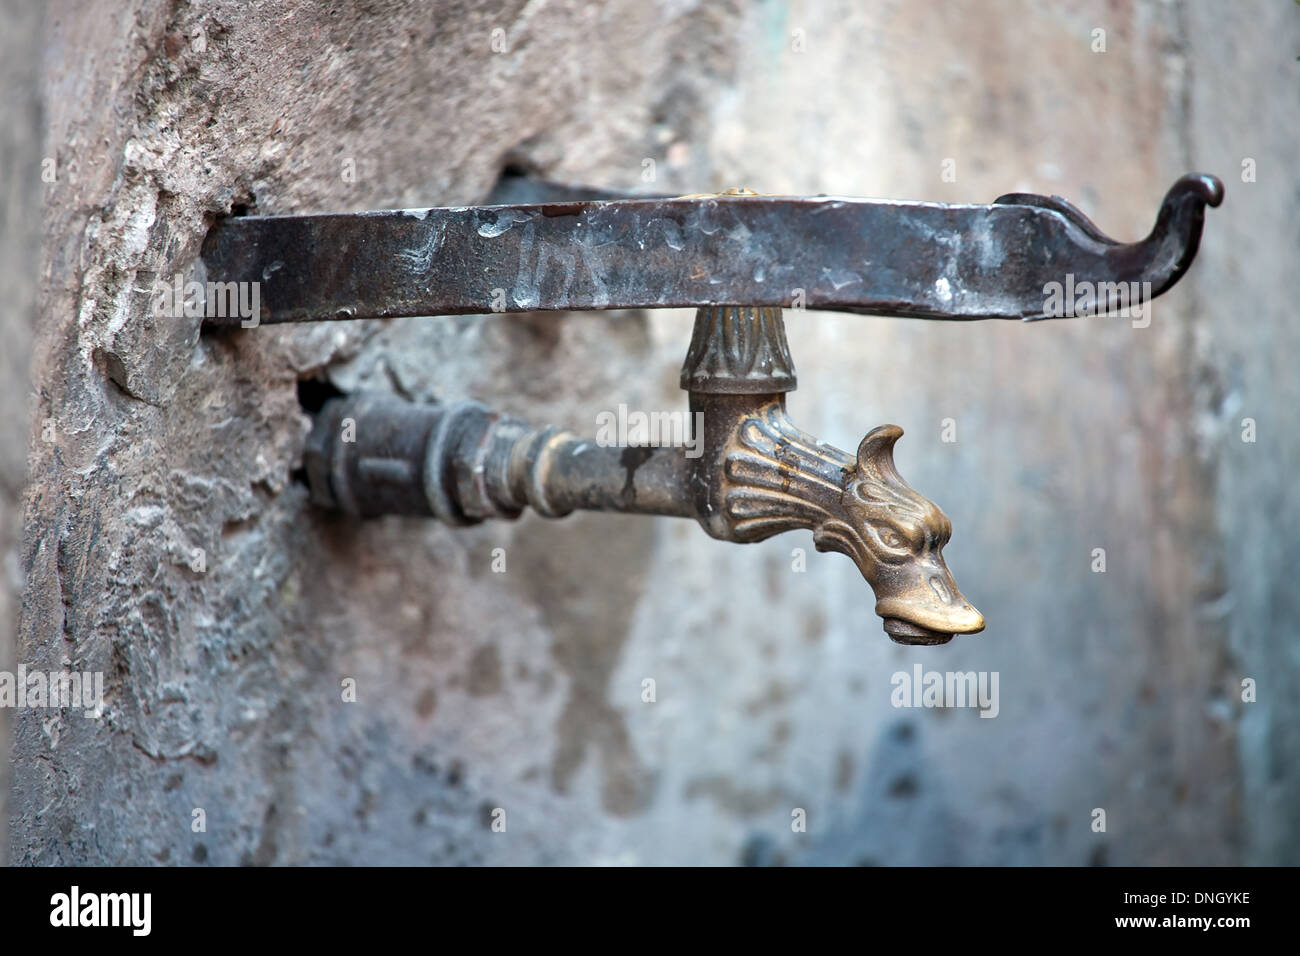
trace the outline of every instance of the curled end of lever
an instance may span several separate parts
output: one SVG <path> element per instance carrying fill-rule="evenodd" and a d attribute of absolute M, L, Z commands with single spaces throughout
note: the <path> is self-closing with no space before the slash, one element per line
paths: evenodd
<path fill-rule="evenodd" d="M 1180 214 L 1203 215 L 1205 206 L 1218 207 L 1222 202 L 1225 191 L 1221 180 L 1210 174 L 1185 174 L 1170 187 L 1162 201 L 1155 228 L 1144 242 L 1157 238 L 1168 229 L 1168 224 Z M 994 200 L 994 205 L 1025 205 L 1052 210 L 1057 212 L 1091 238 L 1108 245 L 1123 245 L 1118 241 L 1108 236 L 1080 210 L 1066 199 L 1057 195 L 1047 196 L 1029 193 L 1007 193 Z"/>
<path fill-rule="evenodd" d="M 1217 208 L 1222 202 L 1225 192 L 1223 184 L 1217 177 L 1209 174 L 1193 173 L 1180 178 L 1167 193 L 1162 205 L 1167 206 L 1186 197 L 1199 198 L 1202 203 Z"/>
<path fill-rule="evenodd" d="M 1147 237 L 1134 243 L 1122 243 L 1108 236 L 1075 206 L 1059 196 L 1013 193 L 999 197 L 994 204 L 1032 206 L 1055 212 L 1073 229 L 1102 247 L 1094 250 L 1091 263 L 1079 262 L 1079 278 L 1108 285 L 1127 283 L 1143 292 L 1134 299 L 1126 300 L 1125 305 L 1145 302 L 1171 288 L 1189 268 L 1197 253 L 1204 224 L 1205 209 L 1222 204 L 1225 191 L 1222 181 L 1210 174 L 1194 173 L 1185 175 L 1173 184 L 1163 198 L 1155 224 Z M 1103 300 L 1098 295 L 1095 307 L 1066 315 L 1106 313 L 1115 307 L 1115 303 Z M 1061 317 L 1053 313 L 1039 313 L 1022 316 L 1026 320 Z"/>
<path fill-rule="evenodd" d="M 1163 199 L 1156 223 L 1149 237 L 1133 245 L 1143 257 L 1149 253 L 1153 297 L 1174 285 L 1189 268 L 1197 252 L 1203 228 L 1206 207 L 1217 207 L 1222 203 L 1225 192 L 1222 182 L 1214 175 L 1195 173 L 1183 176 L 1173 184 Z"/>
<path fill-rule="evenodd" d="M 1206 174 L 1189 174 L 1180 178 L 1167 192 L 1162 202 L 1156 223 L 1151 233 L 1141 244 L 1162 243 L 1167 237 L 1181 240 L 1188 265 L 1195 253 L 1201 233 L 1206 207 L 1219 207 L 1224 197 L 1224 186 L 1217 177 Z"/>

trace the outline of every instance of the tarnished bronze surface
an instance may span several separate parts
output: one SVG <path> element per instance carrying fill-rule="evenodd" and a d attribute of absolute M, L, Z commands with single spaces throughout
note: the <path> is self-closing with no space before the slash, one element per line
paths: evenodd
<path fill-rule="evenodd" d="M 936 505 L 910 487 L 896 471 L 892 447 L 903 431 L 896 425 L 878 426 L 864 437 L 855 456 L 821 442 L 796 427 L 786 413 L 784 395 L 730 396 L 693 394 L 692 409 L 703 411 L 706 455 L 695 464 L 691 485 L 697 521 L 714 537 L 743 543 L 760 541 L 784 531 L 810 529 L 817 550 L 842 552 L 852 559 L 877 596 L 876 610 L 893 640 L 910 644 L 944 644 L 955 634 L 982 631 L 985 619 L 960 593 L 940 553 L 951 534 L 950 520 Z"/>

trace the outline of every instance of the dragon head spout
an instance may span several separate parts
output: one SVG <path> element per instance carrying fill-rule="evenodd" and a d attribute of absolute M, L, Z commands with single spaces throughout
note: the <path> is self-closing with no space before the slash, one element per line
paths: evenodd
<path fill-rule="evenodd" d="M 943 644 L 958 634 L 982 631 L 984 618 L 960 593 L 941 553 L 953 530 L 945 513 L 901 479 L 893 462 L 893 447 L 903 430 L 894 424 L 875 428 L 863 439 L 855 456 L 816 439 L 791 424 L 780 396 L 761 400 L 756 407 L 739 397 L 727 396 L 730 405 L 712 405 L 719 426 L 711 431 L 706 418 L 705 436 L 713 435 L 714 453 L 698 460 L 695 485 L 701 497 L 696 510 L 701 525 L 715 537 L 738 542 L 759 541 L 788 530 L 811 529 L 817 550 L 842 552 L 852 558 L 877 597 L 875 609 L 891 639 L 903 644 Z"/>
<path fill-rule="evenodd" d="M 984 617 L 960 594 L 941 552 L 951 535 L 951 522 L 939 507 L 909 486 L 900 476 L 893 461 L 893 446 L 904 431 L 894 424 L 874 428 L 860 443 L 854 464 L 845 470 L 839 509 L 814 529 L 815 546 L 821 551 L 839 551 L 850 556 L 877 595 L 876 613 L 885 620 L 885 630 L 895 641 L 907 644 L 939 644 L 948 642 L 954 634 L 976 633 L 984 628 Z"/>

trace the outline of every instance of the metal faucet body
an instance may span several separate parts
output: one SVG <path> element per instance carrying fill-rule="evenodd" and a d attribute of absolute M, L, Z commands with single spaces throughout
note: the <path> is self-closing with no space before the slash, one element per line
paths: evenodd
<path fill-rule="evenodd" d="M 902 430 L 890 424 L 870 431 L 853 455 L 822 442 L 795 426 L 786 412 L 785 392 L 795 389 L 796 379 L 780 308 L 709 307 L 699 310 L 681 381 L 689 396 L 692 446 L 610 446 L 551 426 L 533 427 L 473 403 L 417 405 L 378 393 L 332 399 L 319 414 L 305 455 L 309 480 L 316 503 L 364 517 L 393 512 L 430 515 L 456 526 L 491 518 L 516 518 L 527 506 L 548 517 L 561 517 L 579 509 L 694 518 L 713 538 L 739 543 L 759 542 L 787 530 L 811 530 L 817 550 L 847 553 L 875 592 L 887 634 L 902 644 L 936 644 L 983 629 L 984 619 L 961 595 L 941 555 L 952 525 L 940 509 L 901 480 L 891 455 Z"/>

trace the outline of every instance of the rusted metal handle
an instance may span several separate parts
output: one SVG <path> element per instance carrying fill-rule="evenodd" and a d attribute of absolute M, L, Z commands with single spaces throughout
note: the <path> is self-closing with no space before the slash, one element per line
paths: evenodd
<path fill-rule="evenodd" d="M 336 215 L 231 218 L 215 225 L 201 252 L 208 283 L 256 283 L 260 312 L 252 323 L 245 316 L 208 313 L 209 326 L 383 317 L 507 312 L 715 306 L 799 307 L 880 315 L 944 319 L 1039 318 L 1092 313 L 1143 303 L 1176 283 L 1196 255 L 1206 207 L 1220 204 L 1224 189 L 1216 177 L 1185 175 L 1167 192 L 1150 236 L 1127 245 L 1108 238 L 1070 203 L 1060 198 L 1011 193 L 988 205 L 954 205 L 845 198 L 723 195 L 439 208 Z M 1052 286 L 1095 290 L 1061 310 L 1053 303 Z"/>

